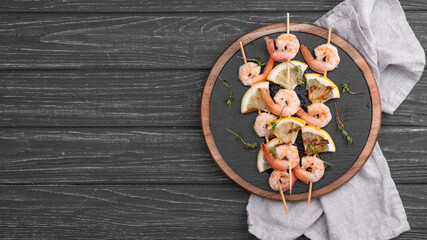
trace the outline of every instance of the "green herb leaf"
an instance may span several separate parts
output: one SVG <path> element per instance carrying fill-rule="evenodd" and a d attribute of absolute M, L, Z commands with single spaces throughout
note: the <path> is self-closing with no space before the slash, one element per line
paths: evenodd
<path fill-rule="evenodd" d="M 300 74 L 300 67 L 301 66 L 297 65 L 293 67 L 292 70 L 293 71 L 298 74 L 299 72 Z"/>
<path fill-rule="evenodd" d="M 228 98 L 223 101 L 229 106 L 231 105 L 233 97 L 232 99 L 232 91 L 231 86 L 226 83 L 227 81 L 223 79 L 219 76 L 218 77 L 227 88 L 229 89 L 230 93 Z"/>
<path fill-rule="evenodd" d="M 250 149 L 256 149 L 258 146 L 258 144 L 256 143 L 245 143 L 245 148 Z"/>
<path fill-rule="evenodd" d="M 269 149 L 273 157 L 273 158 L 277 158 L 276 147 L 273 147 Z"/>
<path fill-rule="evenodd" d="M 264 63 L 257 59 L 253 58 L 248 58 L 245 60 L 257 63 L 258 66 L 263 67 L 268 63 Z M 238 58 L 244 59 L 243 58 L 243 57 L 238 56 Z"/>
<path fill-rule="evenodd" d="M 256 149 L 258 147 L 258 143 L 249 143 L 245 142 L 243 138 L 238 134 L 234 132 L 227 128 L 225 129 L 228 131 L 232 134 L 238 139 L 236 140 L 240 140 L 244 145 L 246 149 Z"/>
<path fill-rule="evenodd" d="M 304 78 L 302 77 L 298 77 L 296 78 L 298 85 L 303 86 L 304 86 L 306 82 Z"/>
<path fill-rule="evenodd" d="M 351 94 L 353 95 L 358 94 L 364 94 L 361 92 L 352 92 L 349 88 L 351 85 L 351 83 L 347 84 L 343 83 L 344 84 L 341 84 L 343 94 L 345 91 L 346 91 Z"/>
<path fill-rule="evenodd" d="M 314 148 L 315 147 L 311 144 L 307 144 L 307 148 L 308 146 L 311 150 L 313 155 L 319 158 L 322 162 L 331 166 L 333 166 L 332 164 L 325 161 L 324 161 L 323 157 L 319 155 L 319 150 Z"/>
<path fill-rule="evenodd" d="M 227 99 L 225 99 L 226 104 L 229 106 L 231 105 L 232 97 L 231 96 Z"/>
<path fill-rule="evenodd" d="M 349 135 L 347 131 L 345 131 L 344 126 L 344 125 L 341 121 L 337 110 L 337 106 L 335 102 L 336 116 L 336 121 L 338 130 L 341 131 L 343 138 L 347 140 L 348 145 L 352 144 L 354 141 Z"/>
<path fill-rule="evenodd" d="M 277 122 L 273 122 L 275 121 L 271 122 L 272 128 L 272 130 L 275 130 L 277 125 Z"/>

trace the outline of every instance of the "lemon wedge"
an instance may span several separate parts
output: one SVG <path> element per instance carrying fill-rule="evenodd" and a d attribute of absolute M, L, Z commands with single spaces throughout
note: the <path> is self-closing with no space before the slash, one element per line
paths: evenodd
<path fill-rule="evenodd" d="M 264 81 L 255 84 L 250 87 L 246 92 L 243 97 L 241 103 L 241 112 L 242 114 L 260 110 L 268 112 L 268 108 L 264 102 L 260 93 L 261 92 L 257 90 L 259 89 L 266 89 L 268 93 L 269 91 L 269 83 L 268 81 Z"/>
<path fill-rule="evenodd" d="M 260 150 L 257 158 L 257 167 L 259 172 L 261 173 L 270 168 L 272 168 L 271 167 L 268 161 L 267 161 L 263 152 L 261 148 Z M 280 145 L 284 143 L 280 140 L 281 139 L 275 138 L 271 140 L 265 145 L 269 148 L 269 149 L 273 147 L 279 146 Z"/>
<path fill-rule="evenodd" d="M 299 131 L 306 123 L 305 121 L 299 118 L 293 117 L 289 117 L 285 118 L 279 118 L 279 119 L 272 122 L 267 126 L 267 129 L 273 132 L 275 136 L 281 140 L 283 142 L 287 144 L 293 144 L 295 141 Z"/>
<path fill-rule="evenodd" d="M 302 133 L 303 142 L 305 150 L 305 153 L 309 155 L 314 153 L 325 152 L 335 152 L 336 148 L 334 143 L 330 135 L 324 130 L 313 126 L 307 125 L 301 129 Z"/>
<path fill-rule="evenodd" d="M 338 87 L 330 80 L 328 78 L 316 73 L 308 73 L 304 75 L 306 80 L 307 87 L 309 99 L 313 102 L 324 102 L 330 99 L 335 98 L 340 98 L 340 93 Z"/>
<path fill-rule="evenodd" d="M 308 65 L 304 63 L 299 61 L 293 60 L 294 61 L 280 63 L 275 67 L 272 70 L 266 79 L 281 86 L 289 90 L 294 90 L 295 88 L 299 83 L 304 81 L 303 79 L 303 75 L 308 66 Z M 290 79 L 287 78 L 287 67 L 288 63 L 290 66 Z"/>

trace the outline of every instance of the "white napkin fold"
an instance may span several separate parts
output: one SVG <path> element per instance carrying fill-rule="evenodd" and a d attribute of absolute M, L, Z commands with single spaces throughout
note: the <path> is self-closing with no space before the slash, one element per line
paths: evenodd
<path fill-rule="evenodd" d="M 261 198 L 255 195 L 250 196 L 247 208 L 249 232 L 261 239 L 295 239 L 303 234 L 312 239 L 390 239 L 410 229 L 401 200 L 390 174 L 387 162 L 377 142 L 372 154 L 360 172 L 347 183 L 335 191 L 320 198 L 312 200 L 308 210 L 306 202 L 288 203 L 289 217 L 285 215 L 282 203 Z M 332 31 L 341 36 L 352 44 L 366 59 L 372 70 L 380 90 L 383 112 L 392 114 L 406 97 L 421 76 L 424 69 L 425 61 L 424 51 L 407 22 L 404 12 L 397 0 L 346 0 L 319 19 L 315 24 L 326 28 L 332 25 Z"/>

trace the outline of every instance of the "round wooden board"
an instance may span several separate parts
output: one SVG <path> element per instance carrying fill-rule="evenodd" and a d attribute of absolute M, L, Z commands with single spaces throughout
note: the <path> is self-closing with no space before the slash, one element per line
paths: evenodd
<path fill-rule="evenodd" d="M 249 142 L 262 142 L 262 139 L 256 137 L 251 126 L 255 120 L 256 115 L 250 114 L 241 115 L 239 110 L 241 97 L 247 88 L 243 86 L 237 78 L 238 68 L 243 63 L 242 59 L 237 65 L 237 54 L 240 50 L 239 40 L 245 45 L 246 54 L 248 58 L 257 57 L 266 61 L 268 54 L 265 48 L 265 42 L 262 49 L 260 45 L 264 36 L 276 37 L 280 33 L 286 32 L 286 23 L 276 23 L 256 29 L 238 39 L 227 48 L 218 59 L 209 73 L 203 92 L 201 102 L 201 121 L 204 138 L 214 160 L 219 167 L 228 177 L 245 190 L 266 198 L 276 200 L 281 200 L 280 194 L 268 188 L 268 173 L 258 173 L 256 166 L 256 157 L 259 147 L 256 151 L 244 149 L 241 143 L 237 142 L 224 128 L 227 127 L 242 135 Z M 332 168 L 326 170 L 325 175 L 321 180 L 313 185 L 312 198 L 317 198 L 334 190 L 346 183 L 360 170 L 370 155 L 376 143 L 381 123 L 381 107 L 378 87 L 369 66 L 357 50 L 345 40 L 332 32 L 331 42 L 339 48 L 341 60 L 339 68 L 327 74 L 339 87 L 342 82 L 352 83 L 355 91 L 364 90 L 364 95 L 351 95 L 344 93 L 340 99 L 327 101 L 327 104 L 333 113 L 333 119 L 325 129 L 331 134 L 337 147 L 337 153 L 325 153 L 325 160 L 334 164 Z M 326 41 L 328 30 L 314 25 L 303 23 L 290 23 L 290 31 L 300 39 L 300 43 L 308 45 L 310 50 Z M 349 146 L 345 142 L 336 129 L 335 117 L 333 103 L 338 103 L 339 114 L 350 134 L 355 137 L 355 143 Z M 293 194 L 286 194 L 286 201 L 299 201 L 308 199 L 308 186 L 300 182 L 294 186 Z M 227 89 L 223 86 L 215 84 L 219 75 L 228 80 L 232 80 L 233 96 L 233 104 L 229 107 L 223 102 L 228 94 Z M 299 53 L 295 59 L 302 58 Z M 339 83 L 336 79 L 343 79 Z M 219 86 L 225 88 L 219 90 Z"/>

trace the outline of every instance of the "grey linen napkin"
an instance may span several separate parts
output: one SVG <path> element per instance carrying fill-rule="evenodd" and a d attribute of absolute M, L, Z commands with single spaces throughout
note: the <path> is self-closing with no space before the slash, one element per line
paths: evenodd
<path fill-rule="evenodd" d="M 306 202 L 288 203 L 289 217 L 285 215 L 282 203 L 261 198 L 255 195 L 250 196 L 247 208 L 249 232 L 261 239 L 295 239 L 303 234 L 312 239 L 387 239 L 395 237 L 410 229 L 401 200 L 390 174 L 387 162 L 377 142 L 372 154 L 360 172 L 347 183 L 333 192 L 311 202 L 309 210 Z M 380 90 L 383 112 L 392 114 L 406 97 L 421 76 L 425 65 L 425 58 L 424 51 L 407 22 L 402 8 L 397 0 L 347 0 L 337 6 L 314 23 L 325 28 L 331 26 L 333 31 L 351 43 L 366 59 L 372 70 Z"/>

